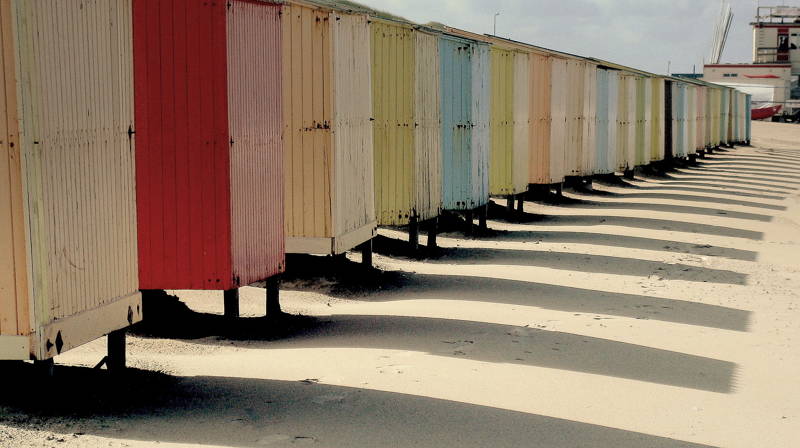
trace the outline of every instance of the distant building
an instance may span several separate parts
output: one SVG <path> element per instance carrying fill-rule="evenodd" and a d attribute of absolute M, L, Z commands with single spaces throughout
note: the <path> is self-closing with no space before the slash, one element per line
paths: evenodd
<path fill-rule="evenodd" d="M 704 66 L 703 80 L 714 83 L 733 86 L 752 94 L 754 102 L 780 103 L 784 105 L 784 112 L 790 114 L 800 111 L 800 102 L 792 102 L 800 98 L 798 83 L 800 76 L 800 7 L 776 6 L 774 7 L 758 7 L 755 21 L 751 23 L 753 30 L 753 59 L 751 63 L 733 64 L 708 64 Z"/>

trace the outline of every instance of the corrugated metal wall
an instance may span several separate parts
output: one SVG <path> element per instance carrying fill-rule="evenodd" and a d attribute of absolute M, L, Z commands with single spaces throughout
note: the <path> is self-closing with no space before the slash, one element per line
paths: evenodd
<path fill-rule="evenodd" d="M 134 142 L 129 132 L 133 127 L 133 69 L 130 2 L 121 1 L 27 0 L 15 3 L 18 35 L 21 113 L 24 118 L 20 138 L 23 161 L 30 249 L 31 292 L 33 296 L 35 325 L 39 326 L 105 305 L 117 299 L 138 294 L 134 165 Z"/>
<path fill-rule="evenodd" d="M 697 132 L 697 99 L 695 91 L 695 86 L 691 85 L 686 85 L 687 99 L 687 123 L 686 127 L 687 131 L 687 154 L 696 154 L 697 150 L 696 144 L 697 138 L 696 136 Z"/>
<path fill-rule="evenodd" d="M 375 225 L 373 158 L 373 139 L 371 85 L 370 34 L 367 16 L 333 14 L 331 22 L 332 27 L 333 75 L 333 137 L 334 143 L 333 176 L 333 196 L 334 232 L 337 237 L 361 228 Z"/>
<path fill-rule="evenodd" d="M 660 161 L 665 158 L 664 151 L 664 128 L 665 124 L 664 117 L 665 106 L 664 99 L 664 78 L 650 78 L 651 98 L 651 126 L 650 161 Z"/>
<path fill-rule="evenodd" d="M 331 130 L 333 118 L 332 106 L 332 80 L 331 53 L 332 49 L 330 19 L 329 12 L 288 4 L 283 8 L 283 79 L 285 171 L 285 224 L 287 237 L 333 237 L 332 208 L 333 144 Z"/>
<path fill-rule="evenodd" d="M 145 289 L 179 288 L 184 289 L 226 289 L 232 287 L 230 224 L 230 171 L 228 117 L 225 5 L 200 4 L 186 0 L 135 0 L 134 4 L 134 52 L 136 76 L 136 142 L 137 194 L 141 287 Z"/>
<path fill-rule="evenodd" d="M 465 40 L 447 36 L 440 36 L 441 90 L 442 138 L 443 164 L 442 169 L 443 208 L 447 210 L 463 210 L 475 208 L 480 204 L 473 202 L 470 177 L 472 170 L 472 134 L 471 130 L 472 114 L 472 60 L 473 46 Z"/>
<path fill-rule="evenodd" d="M 514 52 L 494 47 L 490 51 L 491 63 L 491 139 L 490 176 L 490 195 L 507 195 L 516 193 L 513 183 L 514 157 L 514 100 L 516 93 L 514 89 Z"/>
<path fill-rule="evenodd" d="M 579 170 L 580 175 L 585 176 L 593 174 L 595 169 L 596 157 L 597 117 L 597 69 L 596 65 L 588 63 L 583 63 L 583 77 L 584 75 L 583 85 L 584 90 L 583 99 L 582 144 L 578 160 L 579 162 Z"/>
<path fill-rule="evenodd" d="M 649 123 L 648 116 L 650 112 L 650 106 L 648 103 L 648 79 L 643 77 L 637 77 L 635 90 L 636 100 L 636 117 L 635 121 L 636 131 L 633 166 L 640 166 L 649 163 L 649 151 L 647 150 L 649 146 L 648 131 Z"/>
<path fill-rule="evenodd" d="M 487 203 L 489 198 L 489 160 L 491 148 L 491 130 L 489 125 L 491 113 L 491 69 L 490 46 L 479 42 L 473 47 L 474 51 L 472 59 L 472 136 L 471 140 L 473 153 L 471 178 L 472 184 L 472 201 L 481 206 Z"/>
<path fill-rule="evenodd" d="M 439 45 L 437 36 L 421 32 L 415 32 L 415 88 L 414 97 L 415 131 L 414 136 L 415 152 L 415 202 L 416 212 L 421 220 L 427 220 L 439 215 L 442 205 L 441 131 L 440 76 Z"/>
<path fill-rule="evenodd" d="M 0 83 L 0 298 L 0 335 L 27 335 L 30 331 L 28 284 L 28 259 L 26 251 L 25 212 L 23 189 L 23 178 L 19 132 L 16 62 L 15 57 L 15 40 L 13 23 L 14 19 L 10 0 L 0 0 L 0 72 L 3 77 Z"/>
<path fill-rule="evenodd" d="M 668 160 L 674 156 L 673 149 L 674 117 L 673 82 L 669 80 L 665 80 L 664 85 L 664 109 L 665 113 L 664 118 L 664 149 L 665 159 Z"/>
<path fill-rule="evenodd" d="M 551 135 L 552 117 L 551 113 L 552 99 L 552 93 L 551 79 L 553 71 L 552 60 L 549 56 L 531 53 L 529 57 L 531 66 L 530 90 L 532 95 L 531 102 L 531 124 L 530 133 L 532 141 L 531 148 L 529 174 L 530 184 L 548 184 L 552 182 L 550 171 Z"/>
<path fill-rule="evenodd" d="M 414 108 L 415 39 L 412 28 L 373 20 L 371 24 L 372 52 L 372 76 L 375 185 L 375 209 L 379 225 L 407 225 L 414 214 L 415 205 Z"/>
<path fill-rule="evenodd" d="M 596 83 L 597 99 L 596 103 L 597 109 L 596 115 L 597 119 L 596 149 L 595 154 L 597 159 L 595 163 L 594 174 L 603 174 L 613 172 L 613 168 L 609 168 L 609 156 L 608 154 L 610 146 L 609 136 L 610 94 L 610 78 L 608 70 L 598 69 Z"/>
<path fill-rule="evenodd" d="M 514 66 L 513 129 L 513 147 L 512 182 L 514 193 L 521 193 L 527 191 L 530 180 L 530 163 L 532 142 L 531 137 L 531 115 L 533 108 L 531 77 L 531 61 L 528 53 L 520 52 L 514 52 Z"/>
<path fill-rule="evenodd" d="M 618 132 L 619 72 L 611 70 L 597 69 L 597 118 L 596 157 L 595 174 L 607 174 L 614 173 L 617 168 L 617 136 Z"/>
<path fill-rule="evenodd" d="M 586 120 L 584 106 L 586 100 L 584 87 L 586 80 L 584 72 L 586 65 L 583 61 L 569 59 L 567 63 L 567 121 L 567 136 L 564 151 L 564 167 L 566 175 L 570 176 L 583 175 L 582 168 L 582 154 L 584 146 L 584 121 Z"/>
<path fill-rule="evenodd" d="M 752 104 L 752 95 L 746 95 L 745 117 L 744 117 L 746 125 L 746 133 L 745 137 L 748 142 L 752 140 L 752 120 L 751 116 Z"/>
<path fill-rule="evenodd" d="M 235 0 L 228 6 L 227 33 L 228 103 L 230 142 L 231 248 L 233 278 L 238 285 L 245 285 L 270 277 L 283 271 L 284 263 L 284 170 L 282 131 L 282 52 L 281 7 L 272 4 Z"/>
<path fill-rule="evenodd" d="M 634 168 L 636 160 L 637 122 L 637 85 L 639 77 L 631 74 L 620 74 L 619 111 L 618 121 L 619 127 L 618 136 L 618 155 L 617 159 L 618 169 L 630 169 Z"/>
<path fill-rule="evenodd" d="M 553 184 L 562 182 L 566 174 L 565 166 L 567 141 L 568 136 L 567 123 L 568 92 L 571 87 L 568 79 L 567 60 L 553 57 L 551 61 L 551 113 L 549 172 L 549 183 Z"/>

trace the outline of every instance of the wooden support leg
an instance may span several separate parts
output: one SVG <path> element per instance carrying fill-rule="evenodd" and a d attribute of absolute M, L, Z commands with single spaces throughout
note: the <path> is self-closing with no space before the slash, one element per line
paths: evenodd
<path fill-rule="evenodd" d="M 266 316 L 269 318 L 279 317 L 282 313 L 280 302 L 280 278 L 277 276 L 269 278 L 266 282 Z"/>
<path fill-rule="evenodd" d="M 506 207 L 509 214 L 514 211 L 514 203 L 515 199 L 513 195 L 509 195 L 507 198 L 507 205 Z"/>
<path fill-rule="evenodd" d="M 560 197 L 563 196 L 563 184 L 561 183 L 557 183 L 559 184 L 555 184 L 555 189 L 556 195 Z"/>
<path fill-rule="evenodd" d="M 590 190 L 592 190 L 593 186 L 593 179 L 591 176 L 588 176 L 584 177 L 584 187 Z"/>
<path fill-rule="evenodd" d="M 466 211 L 465 212 L 465 217 L 466 225 L 465 232 L 468 236 L 472 234 L 473 220 L 474 219 L 472 210 L 468 210 Z"/>
<path fill-rule="evenodd" d="M 518 213 L 521 214 L 524 212 L 524 196 L 525 195 L 521 194 L 517 197 L 517 208 L 516 208 Z"/>
<path fill-rule="evenodd" d="M 624 178 L 628 180 L 634 180 L 635 178 L 633 169 L 626 169 L 623 174 Z"/>
<path fill-rule="evenodd" d="M 240 314 L 239 305 L 239 293 L 238 289 L 233 289 L 224 291 L 224 316 L 227 318 L 238 318 Z"/>
<path fill-rule="evenodd" d="M 362 265 L 367 268 L 371 268 L 373 265 L 373 254 L 372 239 L 366 242 L 361 245 L 362 261 Z"/>
<path fill-rule="evenodd" d="M 34 360 L 34 366 L 35 374 L 40 377 L 48 378 L 52 378 L 54 375 L 54 361 L 51 357 L 50 359 L 40 360 Z"/>
<path fill-rule="evenodd" d="M 487 223 L 488 205 L 486 205 L 479 208 L 478 216 L 479 220 L 479 230 L 482 231 L 486 231 L 487 229 Z"/>
<path fill-rule="evenodd" d="M 117 374 L 123 372 L 126 367 L 126 330 L 117 330 L 108 334 L 107 339 L 107 369 L 113 374 Z"/>
<path fill-rule="evenodd" d="M 417 217 L 412 217 L 409 224 L 409 241 L 410 247 L 412 252 L 417 252 L 419 248 L 419 223 Z"/>
<path fill-rule="evenodd" d="M 430 221 L 428 231 L 428 237 L 427 246 L 429 250 L 436 249 L 437 246 L 438 218 L 435 218 Z"/>

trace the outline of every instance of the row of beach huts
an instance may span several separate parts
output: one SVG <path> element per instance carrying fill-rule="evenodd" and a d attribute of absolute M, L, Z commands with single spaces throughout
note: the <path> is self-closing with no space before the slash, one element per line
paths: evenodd
<path fill-rule="evenodd" d="M 125 328 L 142 319 L 142 295 L 157 290 L 223 290 L 226 314 L 238 315 L 238 287 L 267 280 L 267 314 L 279 313 L 277 277 L 284 271 L 286 253 L 336 255 L 359 248 L 368 264 L 377 226 L 408 226 L 414 241 L 422 226 L 430 231 L 429 244 L 435 244 L 436 219 L 446 211 L 484 219 L 490 196 L 520 201 L 528 190 L 558 188 L 566 181 L 589 179 L 690 157 L 713 147 L 750 141 L 750 97 L 736 90 L 695 80 L 673 78 L 492 36 L 480 35 L 437 24 L 419 25 L 353 5 L 319 1 L 201 0 L 0 0 L 0 351 L 0 360 L 34 360 L 47 365 L 55 355 L 109 334 L 108 368 L 125 367 Z"/>

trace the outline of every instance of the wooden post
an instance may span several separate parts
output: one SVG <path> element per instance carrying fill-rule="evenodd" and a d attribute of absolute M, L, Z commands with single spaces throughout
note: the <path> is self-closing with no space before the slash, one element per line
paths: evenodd
<path fill-rule="evenodd" d="M 409 225 L 409 242 L 412 252 L 417 252 L 419 248 L 419 225 L 418 218 L 415 216 L 411 218 Z"/>
<path fill-rule="evenodd" d="M 43 360 L 34 360 L 34 366 L 35 374 L 40 377 L 48 378 L 52 378 L 54 375 L 54 360 L 51 358 Z"/>
<path fill-rule="evenodd" d="M 520 194 L 517 198 L 517 212 L 520 214 L 524 213 L 524 199 L 523 201 L 524 194 Z"/>
<path fill-rule="evenodd" d="M 478 214 L 479 222 L 479 230 L 484 231 L 488 230 L 487 229 L 487 220 L 488 208 L 488 204 L 479 208 Z"/>
<path fill-rule="evenodd" d="M 237 288 L 224 291 L 224 315 L 226 318 L 230 318 L 234 319 L 239 317 L 240 313 L 239 308 L 239 292 Z"/>
<path fill-rule="evenodd" d="M 362 264 L 364 267 L 371 268 L 373 265 L 373 256 L 372 239 L 371 239 L 361 245 L 362 260 Z"/>
<path fill-rule="evenodd" d="M 514 208 L 514 203 L 515 199 L 513 195 L 508 195 L 507 198 L 507 204 L 506 209 L 507 207 L 507 211 L 510 215 L 513 212 Z"/>
<path fill-rule="evenodd" d="M 280 302 L 280 280 L 279 276 L 274 276 L 266 280 L 266 314 L 267 318 L 272 318 L 279 317 L 282 313 Z"/>
<path fill-rule="evenodd" d="M 466 210 L 465 213 L 466 228 L 465 231 L 466 235 L 471 235 L 472 233 L 473 221 L 473 210 Z"/>
<path fill-rule="evenodd" d="M 107 337 L 107 358 L 106 365 L 108 370 L 113 374 L 117 374 L 123 372 L 126 367 L 126 333 L 124 329 L 111 332 Z"/>
<path fill-rule="evenodd" d="M 438 218 L 434 218 L 429 221 L 427 246 L 429 250 L 436 249 L 437 245 Z"/>

